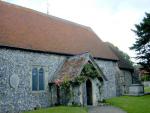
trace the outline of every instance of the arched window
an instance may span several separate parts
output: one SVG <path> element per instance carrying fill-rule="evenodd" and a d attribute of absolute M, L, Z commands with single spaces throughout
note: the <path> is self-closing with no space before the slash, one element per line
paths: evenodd
<path fill-rule="evenodd" d="M 32 91 L 39 91 L 44 90 L 44 69 L 43 68 L 37 69 L 39 68 L 33 68 L 32 71 Z"/>
<path fill-rule="evenodd" d="M 38 89 L 38 69 L 37 68 L 33 68 L 32 71 L 32 89 L 33 91 L 37 91 Z"/>
<path fill-rule="evenodd" d="M 45 69 L 41 68 L 39 70 L 39 90 L 44 90 L 44 70 Z"/>

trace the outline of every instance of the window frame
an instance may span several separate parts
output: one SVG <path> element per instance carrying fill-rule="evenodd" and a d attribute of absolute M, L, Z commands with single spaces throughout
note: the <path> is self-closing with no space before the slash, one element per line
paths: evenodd
<path fill-rule="evenodd" d="M 45 72 L 43 67 L 41 67 L 40 69 L 39 67 L 38 74 L 38 91 L 44 91 L 45 89 Z M 39 80 L 40 76 L 40 72 L 41 68 L 43 72 L 43 78 L 42 76 L 43 82 L 43 90 L 40 90 L 40 82 L 39 84 L 40 78 Z"/>
<path fill-rule="evenodd" d="M 38 89 L 39 84 L 38 86 L 39 82 L 38 84 L 39 81 L 38 70 L 38 68 L 34 68 L 36 67 L 32 68 L 32 87 L 32 91 L 37 91 L 38 91 L 39 87 Z M 36 82 L 38 83 L 34 84 L 34 85 L 33 87 L 33 79 L 34 76 L 36 77 L 37 81 Z M 35 88 L 33 88 L 35 86 L 36 87 L 36 90 L 33 89 Z M 36 74 L 33 72 L 36 70 Z M 34 75 L 33 74 L 34 74 L 36 75 Z"/>
<path fill-rule="evenodd" d="M 42 66 L 32 66 L 31 71 L 31 91 L 36 93 L 39 92 L 45 92 L 45 88 L 46 90 L 45 85 L 46 80 L 45 82 L 46 71 L 44 67 Z M 37 88 L 38 86 L 37 90 L 33 90 L 33 82 L 32 84 L 33 81 L 33 77 L 32 79 L 33 74 L 32 76 L 33 72 L 32 73 L 33 69 L 37 68 L 38 72 L 37 70 L 38 75 L 38 79 Z M 43 71 L 43 85 L 44 89 L 43 90 L 39 90 L 39 71 L 42 67 Z"/>

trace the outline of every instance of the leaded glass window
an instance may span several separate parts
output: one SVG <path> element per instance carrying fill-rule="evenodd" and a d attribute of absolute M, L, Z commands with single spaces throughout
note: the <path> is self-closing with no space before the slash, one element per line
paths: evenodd
<path fill-rule="evenodd" d="M 32 91 L 40 91 L 44 90 L 44 78 L 45 74 L 44 73 L 44 69 L 43 68 L 37 69 L 39 68 L 33 68 L 32 71 Z"/>
<path fill-rule="evenodd" d="M 33 91 L 37 91 L 38 89 L 38 69 L 37 68 L 33 68 L 32 71 L 32 89 Z"/>
<path fill-rule="evenodd" d="M 41 68 L 39 70 L 39 90 L 44 90 L 44 70 L 45 69 Z"/>

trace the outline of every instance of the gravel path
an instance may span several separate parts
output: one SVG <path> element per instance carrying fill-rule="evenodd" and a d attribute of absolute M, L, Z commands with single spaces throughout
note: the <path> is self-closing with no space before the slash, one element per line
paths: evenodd
<path fill-rule="evenodd" d="M 111 106 L 100 106 L 92 107 L 94 106 L 89 106 L 88 109 L 89 109 L 89 113 L 127 113 L 119 108 Z"/>

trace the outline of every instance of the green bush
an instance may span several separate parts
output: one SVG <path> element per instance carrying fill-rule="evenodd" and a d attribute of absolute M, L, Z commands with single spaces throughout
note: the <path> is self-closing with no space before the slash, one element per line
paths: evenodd
<path fill-rule="evenodd" d="M 146 74 L 141 76 L 141 81 L 150 81 L 150 75 Z"/>

